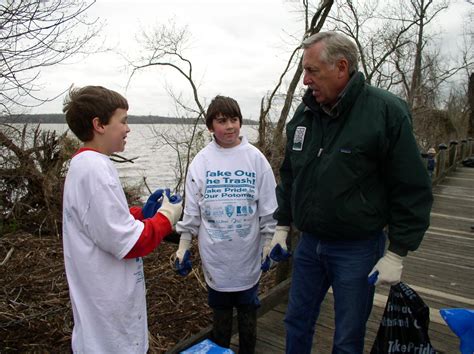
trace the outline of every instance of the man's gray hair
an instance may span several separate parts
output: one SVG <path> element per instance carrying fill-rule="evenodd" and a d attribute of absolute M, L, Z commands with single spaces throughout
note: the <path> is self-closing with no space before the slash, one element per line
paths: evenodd
<path fill-rule="evenodd" d="M 325 32 L 319 32 L 309 37 L 302 42 L 302 48 L 306 49 L 319 42 L 325 43 L 325 47 L 321 54 L 321 60 L 322 60 L 329 64 L 334 64 L 338 59 L 344 58 L 348 61 L 349 67 L 349 73 L 351 74 L 358 70 L 358 50 L 354 42 L 346 36 L 340 33 L 332 31 Z"/>

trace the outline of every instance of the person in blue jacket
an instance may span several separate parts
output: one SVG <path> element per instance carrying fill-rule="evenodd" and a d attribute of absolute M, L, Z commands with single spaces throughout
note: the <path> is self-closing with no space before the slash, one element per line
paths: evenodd
<path fill-rule="evenodd" d="M 303 233 L 294 252 L 292 276 L 288 307 L 285 319 L 286 333 L 286 353 L 311 353 L 314 331 L 321 304 L 330 287 L 333 291 L 335 314 L 335 327 L 333 353 L 363 353 L 365 328 L 373 304 L 374 284 L 369 284 L 368 277 L 377 285 L 398 283 L 401 278 L 404 256 L 418 247 L 428 226 L 432 201 L 431 182 L 423 163 L 412 130 L 410 112 L 405 101 L 390 93 L 367 84 L 363 74 L 358 71 L 358 53 L 356 45 L 345 35 L 335 32 L 320 32 L 303 41 L 304 84 L 308 86 L 301 103 L 286 128 L 287 142 L 284 159 L 280 169 L 281 182 L 276 188 L 278 208 L 274 215 L 278 223 L 270 246 L 287 250 L 286 239 L 291 225 Z M 386 235 L 383 228 L 387 229 L 389 244 L 384 256 Z"/>
<path fill-rule="evenodd" d="M 434 174 L 436 163 L 436 151 L 434 148 L 430 148 L 427 152 L 427 169 L 430 177 L 432 178 Z"/>

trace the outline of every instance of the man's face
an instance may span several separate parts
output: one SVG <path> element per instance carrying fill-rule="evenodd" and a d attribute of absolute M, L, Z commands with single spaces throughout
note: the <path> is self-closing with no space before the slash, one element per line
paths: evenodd
<path fill-rule="evenodd" d="M 318 42 L 304 50 L 303 59 L 303 64 L 304 76 L 303 83 L 310 88 L 315 99 L 319 103 L 325 105 L 332 106 L 336 103 L 338 95 L 345 87 L 349 79 L 347 72 L 347 61 L 344 59 L 339 60 L 335 63 L 327 63 L 321 60 L 321 54 L 325 45 L 323 42 Z"/>

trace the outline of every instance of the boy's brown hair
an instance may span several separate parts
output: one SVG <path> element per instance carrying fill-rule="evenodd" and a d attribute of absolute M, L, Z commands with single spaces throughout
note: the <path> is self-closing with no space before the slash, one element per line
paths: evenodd
<path fill-rule="evenodd" d="M 66 122 L 71 130 L 83 143 L 93 139 L 93 126 L 92 121 L 97 116 L 102 124 L 107 125 L 110 118 L 118 108 L 128 110 L 129 106 L 127 101 L 123 96 L 116 92 L 100 86 L 87 86 L 80 88 L 71 88 L 68 95 L 65 99 L 63 105 L 63 111 L 66 116 Z"/>
<path fill-rule="evenodd" d="M 240 126 L 242 126 L 242 115 L 238 103 L 232 98 L 218 95 L 213 99 L 208 107 L 206 114 L 206 125 L 210 130 L 212 127 L 212 123 L 216 116 L 220 114 L 225 117 L 231 118 L 235 117 L 239 117 Z"/>

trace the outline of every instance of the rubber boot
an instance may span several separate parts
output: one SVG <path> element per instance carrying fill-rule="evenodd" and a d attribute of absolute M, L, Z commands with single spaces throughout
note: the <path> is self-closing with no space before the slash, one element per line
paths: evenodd
<path fill-rule="evenodd" d="M 212 340 L 218 345 L 222 347 L 229 348 L 230 346 L 232 331 L 233 308 L 227 308 L 219 309 L 213 308 L 213 319 Z"/>
<path fill-rule="evenodd" d="M 257 308 L 252 305 L 241 305 L 237 307 L 238 326 L 239 336 L 239 354 L 254 354 L 255 352 L 256 341 L 257 331 Z"/>

